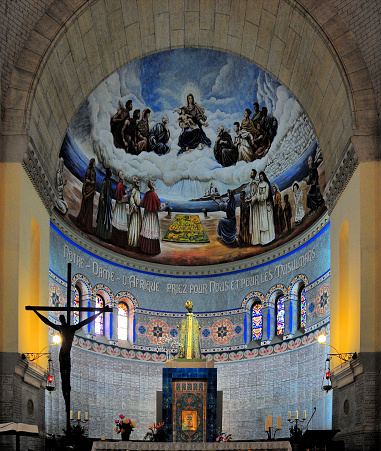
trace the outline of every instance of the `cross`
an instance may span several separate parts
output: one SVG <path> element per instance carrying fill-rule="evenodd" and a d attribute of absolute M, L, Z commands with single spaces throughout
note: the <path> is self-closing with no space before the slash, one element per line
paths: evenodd
<path fill-rule="evenodd" d="M 34 311 L 37 315 L 44 323 L 58 331 L 61 335 L 62 341 L 59 357 L 63 396 L 65 401 L 66 411 L 66 433 L 70 435 L 70 393 L 71 389 L 70 382 L 71 360 L 71 352 L 72 344 L 75 332 L 87 324 L 93 321 L 96 317 L 105 312 L 113 312 L 111 307 L 96 308 L 86 307 L 71 307 L 71 263 L 68 263 L 67 280 L 67 306 L 65 307 L 26 306 L 25 309 Z M 71 312 L 98 312 L 77 324 L 70 325 Z M 58 312 L 66 312 L 66 318 L 62 313 L 60 316 L 61 325 L 53 323 L 47 318 L 39 313 L 39 311 Z"/>

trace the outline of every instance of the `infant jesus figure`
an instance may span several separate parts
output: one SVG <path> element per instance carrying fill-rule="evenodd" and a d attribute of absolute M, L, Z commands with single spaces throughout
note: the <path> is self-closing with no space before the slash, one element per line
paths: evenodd
<path fill-rule="evenodd" d="M 188 114 L 185 107 L 181 107 L 176 109 L 173 111 L 179 114 L 179 116 L 177 120 L 176 120 L 179 124 L 182 130 L 184 130 L 188 128 L 193 129 L 197 126 L 196 125 L 193 120 L 191 115 Z"/>

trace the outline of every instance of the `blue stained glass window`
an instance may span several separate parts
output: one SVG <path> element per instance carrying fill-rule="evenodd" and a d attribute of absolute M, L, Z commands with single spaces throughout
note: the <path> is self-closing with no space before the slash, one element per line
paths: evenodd
<path fill-rule="evenodd" d="M 73 307 L 78 308 L 80 305 L 80 294 L 79 290 L 77 286 L 75 286 L 74 291 L 74 295 L 72 305 Z M 72 311 L 72 318 L 73 324 L 78 324 L 79 322 L 79 313 L 78 311 L 74 311 L 73 313 Z"/>
<path fill-rule="evenodd" d="M 252 340 L 257 340 L 262 338 L 263 329 L 262 308 L 260 303 L 257 303 L 253 305 L 252 310 Z"/>
<path fill-rule="evenodd" d="M 104 315 L 103 313 L 96 317 L 95 320 L 95 334 L 99 335 L 103 335 L 104 333 Z M 102 297 L 98 295 L 96 297 L 96 307 L 104 307 L 104 301 Z"/>
<path fill-rule="evenodd" d="M 285 316 L 284 297 L 282 296 L 277 299 L 276 304 L 276 330 L 277 335 L 281 335 L 284 334 L 285 324 Z"/>
<path fill-rule="evenodd" d="M 307 309 L 307 305 L 305 293 L 305 288 L 303 288 L 300 295 L 300 327 L 304 328 L 306 327 Z"/>
<path fill-rule="evenodd" d="M 128 332 L 128 308 L 126 304 L 122 302 L 121 301 L 118 305 L 118 339 L 123 340 L 127 340 Z"/>

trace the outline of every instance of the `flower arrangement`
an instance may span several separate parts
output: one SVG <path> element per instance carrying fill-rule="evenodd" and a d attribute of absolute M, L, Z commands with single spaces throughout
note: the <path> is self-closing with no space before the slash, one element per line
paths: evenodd
<path fill-rule="evenodd" d="M 115 426 L 114 431 L 118 434 L 122 433 L 122 437 L 125 433 L 129 436 L 133 429 L 136 427 L 135 422 L 131 421 L 130 419 L 126 419 L 124 415 L 120 414 L 118 419 L 114 420 L 115 422 Z"/>
<path fill-rule="evenodd" d="M 149 426 L 149 430 L 144 437 L 144 440 L 158 442 L 167 442 L 169 438 L 168 434 L 165 431 L 163 425 L 164 427 L 164 422 L 160 423 L 154 424 L 151 426 Z"/>
<path fill-rule="evenodd" d="M 217 437 L 215 441 L 218 442 L 227 442 L 231 441 L 231 434 L 227 434 L 223 433 Z"/>

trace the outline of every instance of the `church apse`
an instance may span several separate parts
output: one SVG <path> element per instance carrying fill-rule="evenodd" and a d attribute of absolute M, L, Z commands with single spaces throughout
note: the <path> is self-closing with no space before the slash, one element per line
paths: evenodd
<path fill-rule="evenodd" d="M 312 125 L 297 100 L 275 79 L 254 64 L 230 54 L 212 50 L 187 48 L 165 51 L 142 58 L 121 68 L 99 85 L 81 106 L 71 122 L 60 151 L 59 169 L 61 201 L 66 205 L 60 212 L 67 224 L 79 231 L 91 241 L 121 255 L 135 259 L 171 265 L 200 266 L 235 261 L 261 254 L 293 239 L 318 220 L 324 212 L 325 169 L 321 152 Z"/>

